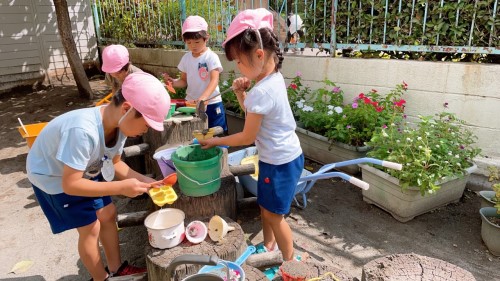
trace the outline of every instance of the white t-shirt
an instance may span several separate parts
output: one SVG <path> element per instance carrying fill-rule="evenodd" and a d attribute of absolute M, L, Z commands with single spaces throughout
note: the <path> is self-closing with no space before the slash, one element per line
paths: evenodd
<path fill-rule="evenodd" d="M 215 70 L 222 72 L 223 70 L 220 60 L 217 54 L 212 51 L 208 48 L 205 52 L 198 57 L 194 57 L 191 52 L 186 53 L 182 58 L 178 66 L 179 71 L 186 73 L 187 79 L 186 100 L 197 100 L 208 86 L 210 82 L 210 71 Z M 223 100 L 220 96 L 209 101 L 209 104 L 218 103 Z M 219 86 L 218 85 L 211 95 L 212 97 L 219 93 Z"/>
<path fill-rule="evenodd" d="M 302 151 L 299 140 L 295 132 L 296 124 L 289 103 L 285 82 L 281 73 L 277 72 L 269 75 L 257 83 L 247 94 L 244 104 L 247 112 L 263 115 L 260 129 L 257 135 L 255 143 L 259 152 L 259 160 L 269 164 L 278 165 L 284 164 L 293 160 L 302 154 Z"/>
<path fill-rule="evenodd" d="M 62 186 L 62 176 L 64 164 L 76 170 L 84 171 L 84 178 L 90 178 L 98 175 L 102 166 L 104 156 L 111 160 L 117 155 L 122 153 L 126 138 L 119 130 L 118 133 L 116 144 L 109 148 L 105 146 L 103 125 L 99 107 L 92 107 L 71 111 L 61 115 L 52 120 L 44 127 L 31 148 L 28 154 L 26 167 L 29 180 L 40 189 L 49 194 L 58 194 L 63 193 Z"/>

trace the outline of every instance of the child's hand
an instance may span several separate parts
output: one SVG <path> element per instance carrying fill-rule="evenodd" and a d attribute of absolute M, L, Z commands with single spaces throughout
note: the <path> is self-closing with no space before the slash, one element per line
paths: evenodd
<path fill-rule="evenodd" d="M 146 192 L 147 192 L 149 187 L 150 187 L 150 184 L 143 182 L 140 181 L 134 178 L 123 180 L 120 182 L 123 184 L 121 194 L 128 197 L 135 197 L 141 195 Z"/>
<path fill-rule="evenodd" d="M 168 73 L 162 73 L 163 78 L 166 84 L 168 82 L 172 82 L 175 80 L 171 77 L 170 77 Z"/>
<path fill-rule="evenodd" d="M 214 143 L 217 141 L 217 138 L 209 138 L 211 139 L 199 140 L 198 139 L 199 145 L 200 143 L 202 149 L 207 149 L 213 147 L 214 147 L 218 144 Z"/>
<path fill-rule="evenodd" d="M 232 86 L 233 90 L 236 94 L 244 92 L 244 91 L 250 87 L 251 82 L 248 78 L 244 77 L 241 77 L 234 80 Z"/>

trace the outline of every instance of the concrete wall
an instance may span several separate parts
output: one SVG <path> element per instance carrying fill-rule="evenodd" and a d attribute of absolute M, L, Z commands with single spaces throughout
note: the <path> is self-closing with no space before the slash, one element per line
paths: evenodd
<path fill-rule="evenodd" d="M 294 78 L 297 72 L 301 71 L 303 82 L 313 88 L 322 86 L 321 82 L 326 78 L 334 82 L 340 86 L 348 97 L 354 97 L 361 92 L 365 92 L 375 89 L 382 93 L 390 91 L 395 85 L 404 81 L 408 84 L 409 89 L 405 97 L 407 101 L 407 106 L 405 110 L 409 118 L 414 118 L 418 115 L 431 115 L 444 109 L 443 104 L 448 103 L 447 111 L 456 113 L 460 119 L 464 119 L 479 138 L 477 144 L 483 151 L 484 156 L 477 159 L 480 169 L 479 173 L 486 174 L 486 166 L 491 165 L 500 166 L 500 117 L 496 116 L 500 109 L 500 65 L 491 65 L 467 63 L 430 62 L 374 59 L 353 59 L 320 57 L 286 56 L 283 65 L 283 74 L 288 79 Z M 177 73 L 177 65 L 184 52 L 178 51 L 155 49 L 129 49 L 132 62 L 140 67 L 157 75 L 162 72 Z M 219 53 L 226 74 L 231 70 L 236 70 L 235 64 L 227 61 L 223 53 Z"/>
<path fill-rule="evenodd" d="M 13 87 L 25 84 L 31 84 L 38 80 L 43 80 L 47 74 L 53 77 L 52 82 L 65 78 L 71 71 L 58 33 L 55 9 L 51 0 L 17 0 L 7 1 L 1 0 L 0 6 L 0 93 Z M 97 45 L 91 7 L 89 1 L 68 0 L 69 14 L 71 19 L 74 39 L 82 61 L 92 61 L 97 59 Z"/>

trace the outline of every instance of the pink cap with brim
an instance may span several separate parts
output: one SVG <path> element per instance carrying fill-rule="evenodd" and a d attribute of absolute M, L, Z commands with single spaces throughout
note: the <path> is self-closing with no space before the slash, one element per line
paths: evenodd
<path fill-rule="evenodd" d="M 129 61 L 129 53 L 126 47 L 122 45 L 110 45 L 105 47 L 102 53 L 102 61 L 103 59 L 102 71 L 108 73 L 115 73 L 121 70 Z"/>
<path fill-rule="evenodd" d="M 155 130 L 160 131 L 164 130 L 163 122 L 165 117 L 170 109 L 170 97 L 164 86 L 156 77 L 144 72 L 136 72 L 128 75 L 125 79 L 122 85 L 122 93 L 126 101 L 130 102 L 131 106 L 141 113 L 148 125 Z"/>
<path fill-rule="evenodd" d="M 268 28 L 273 29 L 273 15 L 267 10 L 263 8 L 256 9 L 248 9 L 241 12 L 235 17 L 228 28 L 226 40 L 222 43 L 222 47 L 224 47 L 226 43 L 244 31 L 249 28 L 258 30 L 258 29 L 267 27 Z"/>
<path fill-rule="evenodd" d="M 187 32 L 192 32 L 207 31 L 208 29 L 208 25 L 204 18 L 203 18 L 199 16 L 190 16 L 185 19 L 185 20 L 182 26 L 182 35 Z"/>

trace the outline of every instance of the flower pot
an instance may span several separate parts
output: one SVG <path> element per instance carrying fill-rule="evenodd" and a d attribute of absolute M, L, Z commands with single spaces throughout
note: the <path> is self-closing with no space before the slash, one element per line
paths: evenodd
<path fill-rule="evenodd" d="M 444 182 L 440 183 L 441 188 L 433 194 L 427 194 L 422 196 L 418 187 L 409 187 L 403 191 L 398 179 L 382 171 L 367 165 L 360 165 L 362 172 L 362 180 L 370 184 L 370 189 L 362 191 L 363 200 L 368 203 L 373 204 L 383 209 L 388 212 L 397 220 L 401 222 L 406 222 L 412 219 L 416 216 L 430 211 L 453 202 L 458 202 L 462 195 L 471 172 L 475 170 L 477 166 L 475 165 L 467 169 L 468 173 L 462 177 L 451 178 Z"/>
<path fill-rule="evenodd" d="M 486 207 L 494 207 L 495 203 L 492 199 L 495 195 L 496 194 L 495 191 L 481 191 L 480 190 L 479 195 L 481 198 L 481 208 Z"/>
<path fill-rule="evenodd" d="M 482 221 L 481 228 L 481 236 L 483 241 L 487 247 L 490 252 L 491 253 L 496 256 L 500 256 L 500 226 L 491 222 L 487 217 L 492 217 L 500 219 L 500 214 L 497 213 L 497 209 L 493 207 L 484 207 L 480 209 L 480 213 Z"/>
<path fill-rule="evenodd" d="M 342 143 L 335 143 L 331 144 L 326 137 L 314 133 L 299 127 L 297 127 L 296 132 L 299 138 L 303 152 L 306 157 L 322 164 L 326 164 L 348 160 L 366 157 L 366 153 L 371 149 L 367 146 L 358 147 L 349 145 Z M 348 166 L 339 168 L 339 169 L 350 174 L 356 174 L 360 172 L 360 168 L 356 165 L 352 165 Z"/>
<path fill-rule="evenodd" d="M 238 133 L 243 131 L 244 126 L 245 122 L 245 118 L 239 114 L 228 110 L 226 110 L 226 119 L 228 130 L 228 134 L 233 134 Z"/>

